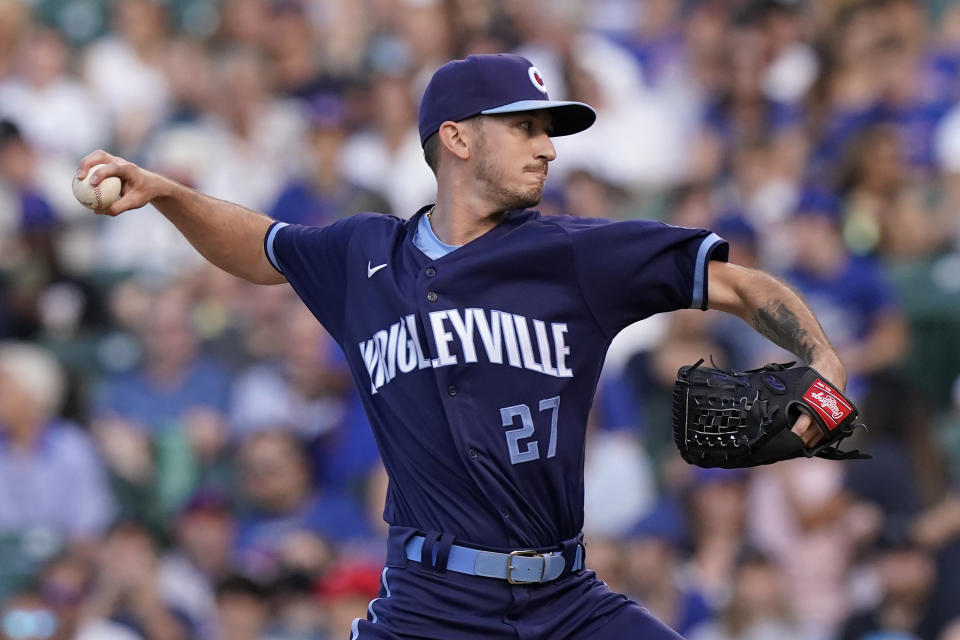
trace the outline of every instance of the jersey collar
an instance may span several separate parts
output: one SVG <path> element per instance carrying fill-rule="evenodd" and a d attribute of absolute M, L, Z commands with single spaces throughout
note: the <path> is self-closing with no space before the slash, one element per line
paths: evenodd
<path fill-rule="evenodd" d="M 510 210 L 504 218 L 494 228 L 477 238 L 461 246 L 457 250 L 437 259 L 445 261 L 457 260 L 503 238 L 525 223 L 540 218 L 540 212 L 535 209 L 524 209 L 522 210 Z M 422 263 L 434 262 L 419 249 L 415 245 L 413 240 L 421 218 L 436 205 L 428 204 L 417 211 L 406 223 L 405 243 L 414 250 L 413 252 Z"/>

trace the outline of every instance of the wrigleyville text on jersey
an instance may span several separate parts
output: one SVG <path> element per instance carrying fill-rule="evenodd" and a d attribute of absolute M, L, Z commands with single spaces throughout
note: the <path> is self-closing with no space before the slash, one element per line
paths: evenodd
<path fill-rule="evenodd" d="M 573 377 L 573 372 L 566 364 L 571 349 L 565 342 L 567 323 L 550 323 L 503 311 L 469 308 L 464 310 L 453 309 L 430 312 L 428 331 L 432 331 L 437 357 L 429 357 L 419 335 L 415 314 L 407 315 L 386 329 L 378 331 L 370 339 L 359 342 L 359 347 L 371 381 L 371 392 L 375 393 L 398 375 L 420 369 L 446 367 L 462 363 L 475 363 L 482 359 L 489 363 L 525 369 L 553 377 Z M 459 343 L 459 349 L 452 348 L 452 343 Z"/>

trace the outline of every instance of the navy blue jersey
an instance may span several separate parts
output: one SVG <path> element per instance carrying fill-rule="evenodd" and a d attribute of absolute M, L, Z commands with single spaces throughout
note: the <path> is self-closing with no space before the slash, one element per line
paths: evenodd
<path fill-rule="evenodd" d="M 706 308 L 706 262 L 726 258 L 727 244 L 711 232 L 644 221 L 617 222 L 569 217 L 543 217 L 535 210 L 512 211 L 496 228 L 439 259 L 431 260 L 412 241 L 422 210 L 409 221 L 379 214 L 360 214 L 321 228 L 274 223 L 264 240 L 268 257 L 344 350 L 365 405 L 390 480 L 384 518 L 391 524 L 454 534 L 461 542 L 498 548 L 547 547 L 578 535 L 583 523 L 583 474 L 585 427 L 600 371 L 610 340 L 626 325 L 659 312 L 691 307 Z"/>

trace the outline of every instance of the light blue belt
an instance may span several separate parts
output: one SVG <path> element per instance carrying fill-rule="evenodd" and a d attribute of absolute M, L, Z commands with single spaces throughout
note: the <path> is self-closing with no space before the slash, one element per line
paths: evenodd
<path fill-rule="evenodd" d="M 542 583 L 556 579 L 564 572 L 565 560 L 560 552 L 539 553 L 525 550 L 502 553 L 474 549 L 452 544 L 445 569 L 460 573 L 491 578 L 505 579 L 512 584 Z M 408 560 L 420 562 L 422 558 L 422 550 L 425 539 L 423 536 L 414 536 L 405 544 L 405 552 Z M 583 548 L 578 544 L 572 570 L 573 572 L 583 567 Z"/>

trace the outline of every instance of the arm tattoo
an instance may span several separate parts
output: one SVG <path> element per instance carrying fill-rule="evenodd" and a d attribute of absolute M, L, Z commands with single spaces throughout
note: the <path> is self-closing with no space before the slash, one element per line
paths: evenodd
<path fill-rule="evenodd" d="M 792 311 L 782 302 L 775 302 L 758 309 L 752 323 L 755 329 L 763 335 L 778 345 L 790 351 L 801 358 L 807 363 L 812 362 L 816 346 L 808 341 L 808 332 L 800 326 L 800 322 L 796 314 Z"/>

